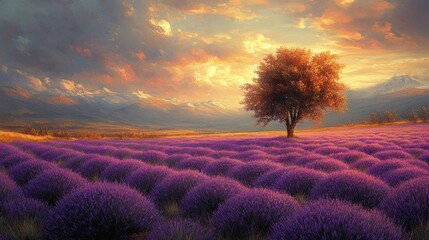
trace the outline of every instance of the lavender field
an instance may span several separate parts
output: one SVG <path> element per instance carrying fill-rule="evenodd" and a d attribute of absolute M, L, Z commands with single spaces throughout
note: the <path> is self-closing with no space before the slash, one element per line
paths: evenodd
<path fill-rule="evenodd" d="M 92 140 L 37 142 L 16 142 L 0 145 L 0 239 L 150 239 L 154 240 L 181 239 L 191 240 L 198 239 L 375 239 L 380 240 L 429 239 L 429 124 L 419 124 L 371 128 L 323 131 L 304 133 L 294 140 L 283 137 L 217 137 L 131 140 Z"/>

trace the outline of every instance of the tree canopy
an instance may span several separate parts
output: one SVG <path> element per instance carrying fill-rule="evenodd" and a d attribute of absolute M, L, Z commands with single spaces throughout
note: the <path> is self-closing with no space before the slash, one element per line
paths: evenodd
<path fill-rule="evenodd" d="M 338 61 L 338 57 L 328 52 L 313 53 L 311 50 L 299 48 L 279 48 L 275 54 L 269 54 L 259 65 L 256 71 L 257 75 L 253 80 L 253 83 L 243 85 L 244 99 L 242 103 L 247 111 L 253 111 L 258 124 L 266 125 L 271 121 L 279 121 L 285 124 L 288 132 L 288 137 L 293 137 L 293 132 L 295 127 L 298 122 L 304 119 L 309 119 L 316 122 L 320 122 L 323 117 L 326 110 L 330 109 L 334 111 L 342 111 L 346 110 L 346 99 L 343 93 L 347 86 L 340 82 L 340 72 L 343 67 Z"/>

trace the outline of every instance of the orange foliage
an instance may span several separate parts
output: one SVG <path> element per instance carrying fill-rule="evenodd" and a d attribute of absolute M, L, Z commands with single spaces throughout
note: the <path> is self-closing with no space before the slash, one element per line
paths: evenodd
<path fill-rule="evenodd" d="M 346 110 L 346 99 L 343 92 L 346 88 L 345 85 L 339 82 L 339 75 L 343 66 L 337 62 L 337 56 L 329 52 L 313 53 L 309 50 L 298 48 L 294 49 L 284 48 L 279 48 L 275 55 L 271 54 L 266 57 L 260 64 L 256 72 L 258 76 L 254 78 L 252 84 L 247 84 L 243 86 L 245 97 L 242 104 L 244 104 L 247 111 L 254 111 L 254 115 L 257 119 L 257 123 L 265 125 L 271 121 L 279 121 L 286 124 L 289 137 L 293 137 L 293 131 L 297 123 L 304 119 L 309 119 L 319 123 L 323 117 L 324 113 L 327 109 L 331 109 L 335 111 L 342 111 Z"/>

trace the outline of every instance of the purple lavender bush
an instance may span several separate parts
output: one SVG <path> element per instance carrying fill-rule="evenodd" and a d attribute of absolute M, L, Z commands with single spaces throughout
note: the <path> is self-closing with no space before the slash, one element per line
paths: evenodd
<path fill-rule="evenodd" d="M 160 183 L 156 185 L 150 193 L 150 198 L 160 207 L 172 203 L 179 203 L 189 190 L 198 184 L 208 180 L 208 177 L 196 171 L 190 170 L 185 170 L 169 176 L 163 179 Z"/>
<path fill-rule="evenodd" d="M 425 225 L 429 224 L 429 177 L 424 177 L 411 180 L 404 183 L 395 188 L 392 192 L 382 203 L 380 207 L 382 210 L 398 224 L 402 226 L 408 231 L 420 225 Z"/>
<path fill-rule="evenodd" d="M 235 179 L 248 186 L 250 186 L 255 180 L 266 172 L 277 168 L 281 168 L 284 166 L 268 161 L 253 161 L 255 162 L 250 162 L 243 164 L 245 165 L 240 165 L 230 169 L 227 174 L 230 177 Z"/>
<path fill-rule="evenodd" d="M 214 233 L 221 239 L 263 239 L 270 232 L 273 225 L 277 223 L 281 219 L 286 219 L 296 212 L 300 208 L 298 203 L 294 199 L 288 195 L 275 192 L 263 189 L 256 189 L 241 193 L 229 199 L 223 204 L 218 209 L 213 215 L 211 220 Z"/>
<path fill-rule="evenodd" d="M 75 171 L 84 177 L 91 180 L 100 178 L 102 172 L 111 164 L 120 161 L 114 158 L 105 156 L 98 155 L 87 160 L 79 166 Z"/>
<path fill-rule="evenodd" d="M 132 173 L 125 181 L 125 183 L 141 192 L 143 194 L 149 194 L 152 189 L 166 177 L 175 173 L 174 171 L 166 167 L 162 166 L 149 166 L 140 168 Z"/>
<path fill-rule="evenodd" d="M 126 239 L 134 235 L 148 233 L 159 222 L 160 216 L 153 204 L 146 198 L 141 195 L 136 191 L 122 185 L 107 183 L 96 183 L 75 191 L 62 199 L 53 210 L 47 219 L 44 230 L 48 239 Z"/>
<path fill-rule="evenodd" d="M 395 187 L 409 180 L 416 178 L 422 177 L 429 176 L 429 172 L 428 170 L 424 170 L 416 167 L 411 167 L 407 168 L 402 168 L 394 170 L 391 171 L 384 175 L 383 175 L 382 179 L 390 185 L 394 187 Z"/>
<path fill-rule="evenodd" d="M 165 165 L 170 166 L 176 163 L 182 161 L 180 160 L 191 158 L 192 156 L 188 154 L 184 154 L 176 153 L 174 154 L 172 154 L 165 158 L 163 162 Z"/>
<path fill-rule="evenodd" d="M 8 169 L 18 164 L 27 161 L 36 159 L 31 155 L 30 154 L 18 152 L 18 153 L 8 155 L 3 158 L 0 158 L 0 168 L 3 168 L 1 167 Z"/>
<path fill-rule="evenodd" d="M 370 156 L 358 160 L 349 165 L 350 168 L 362 171 L 368 171 L 366 170 L 376 164 L 381 162 L 382 161 L 378 159 Z"/>
<path fill-rule="evenodd" d="M 32 180 L 27 183 L 23 188 L 24 193 L 26 196 L 42 200 L 46 202 L 50 205 L 53 205 L 66 194 L 71 192 L 86 185 L 87 181 L 79 175 L 75 173 L 68 170 L 58 168 L 54 168 L 46 171 L 42 173 Z"/>
<path fill-rule="evenodd" d="M 236 181 L 227 178 L 217 177 L 218 178 L 213 178 L 192 188 L 185 196 L 181 202 L 181 207 L 182 213 L 186 216 L 197 219 L 208 219 L 217 208 L 224 202 L 228 199 L 248 189 Z"/>
<path fill-rule="evenodd" d="M 360 204 L 366 208 L 372 208 L 377 207 L 387 194 L 389 193 L 390 189 L 384 182 L 372 176 L 355 171 L 343 171 L 339 172 L 333 173 L 316 184 L 311 194 L 312 199 L 324 198 L 339 199 L 356 204 Z"/>
<path fill-rule="evenodd" d="M 382 160 L 391 159 L 411 159 L 413 158 L 411 155 L 404 151 L 398 150 L 386 150 L 384 151 L 380 151 L 372 155 L 373 156 Z"/>
<path fill-rule="evenodd" d="M 122 182 L 133 172 L 142 167 L 146 167 L 150 165 L 138 160 L 122 160 L 120 161 L 114 162 L 108 165 L 103 171 L 100 176 L 100 179 L 103 180 L 111 182 Z"/>
<path fill-rule="evenodd" d="M 49 213 L 50 209 L 48 205 L 44 202 L 35 199 L 27 198 L 18 198 L 20 199 L 10 200 L 1 205 L 1 211 L 8 221 L 16 221 L 35 220 L 40 227 L 43 227 L 43 223 L 47 217 Z"/>
<path fill-rule="evenodd" d="M 343 152 L 330 155 L 330 157 L 344 162 L 345 163 L 349 164 L 355 162 L 360 159 L 362 159 L 369 156 L 369 155 L 366 154 L 361 152 L 352 150 L 352 151 Z"/>
<path fill-rule="evenodd" d="M 202 169 L 202 172 L 208 175 L 213 176 L 225 176 L 229 170 L 235 167 L 240 165 L 244 165 L 244 163 L 240 161 L 235 159 L 225 158 L 221 158 L 208 164 Z"/>
<path fill-rule="evenodd" d="M 282 168 L 277 168 L 266 172 L 254 181 L 252 185 L 253 187 L 264 188 L 273 188 L 273 186 L 281 176 L 288 172 L 295 167 L 286 167 Z"/>
<path fill-rule="evenodd" d="M 158 224 L 149 234 L 147 238 L 149 240 L 214 240 L 214 238 L 209 230 L 196 221 L 185 219 L 176 219 L 172 220 Z"/>
<path fill-rule="evenodd" d="M 318 200 L 307 205 L 298 213 L 287 219 L 284 219 L 274 226 L 268 240 L 286 240 L 321 239 L 340 240 L 344 239 L 377 240 L 406 240 L 410 238 L 402 232 L 400 228 L 389 219 L 379 212 L 375 211 L 368 211 L 358 206 L 336 200 Z"/>
<path fill-rule="evenodd" d="M 401 168 L 411 167 L 410 166 L 407 162 L 407 161 L 396 159 L 388 159 L 390 160 L 385 160 L 375 164 L 369 168 L 367 170 L 368 173 L 374 176 L 381 177 L 387 174 L 391 171 Z"/>
<path fill-rule="evenodd" d="M 18 164 L 10 169 L 8 173 L 11 178 L 17 183 L 20 185 L 24 185 L 36 177 L 42 172 L 49 169 L 55 168 L 58 167 L 54 164 L 46 161 L 38 160 L 31 160 Z"/>
<path fill-rule="evenodd" d="M 6 175 L 0 173 L 0 203 L 11 199 L 15 199 L 20 197 L 22 196 L 22 192 L 21 190 L 15 182 Z"/>
<path fill-rule="evenodd" d="M 348 165 L 338 160 L 337 160 L 330 158 L 324 158 L 326 159 L 317 160 L 306 164 L 305 167 L 321 171 L 328 172 L 333 172 L 348 169 Z"/>
<path fill-rule="evenodd" d="M 327 175 L 322 172 L 312 169 L 302 168 L 296 167 L 298 168 L 293 168 L 288 171 L 280 177 L 277 181 L 273 182 L 273 188 L 276 190 L 287 193 L 292 195 L 296 195 L 307 196 L 311 191 L 316 183 L 317 183 Z"/>
<path fill-rule="evenodd" d="M 199 156 L 201 157 L 193 157 L 181 160 L 181 161 L 171 165 L 172 168 L 181 169 L 187 169 L 200 171 L 208 164 L 216 160 L 212 159 L 214 158 L 203 156 Z"/>
<path fill-rule="evenodd" d="M 132 158 L 144 161 L 144 162 L 152 164 L 159 164 L 163 162 L 168 156 L 168 155 L 163 152 L 159 151 L 151 150 L 147 150 L 149 151 L 139 152 L 132 155 L 131 156 Z"/>

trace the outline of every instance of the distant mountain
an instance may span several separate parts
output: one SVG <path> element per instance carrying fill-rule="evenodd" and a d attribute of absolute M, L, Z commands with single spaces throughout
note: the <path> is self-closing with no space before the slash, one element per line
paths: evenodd
<path fill-rule="evenodd" d="M 396 76 L 396 75 L 386 81 L 367 88 L 357 90 L 353 90 L 348 93 L 349 97 L 354 98 L 362 98 L 373 97 L 377 95 L 382 95 L 406 89 L 420 87 L 424 86 L 423 84 L 414 78 L 408 75 L 404 75 Z"/>
<path fill-rule="evenodd" d="M 67 121 L 72 123 L 70 128 L 80 128 L 86 124 L 97 123 L 102 123 L 154 129 L 191 129 L 237 131 L 268 130 L 284 129 L 284 126 L 278 123 L 271 123 L 265 128 L 257 126 L 251 112 L 247 112 L 242 109 L 236 110 L 231 110 L 213 101 L 195 102 L 185 102 L 174 99 L 167 99 L 151 96 L 143 97 L 139 101 L 126 105 L 115 104 L 116 101 L 105 101 L 103 93 L 97 98 L 88 100 L 77 97 L 58 95 L 42 95 L 34 93 L 19 87 L 0 87 L 0 127 L 9 127 L 13 122 L 17 126 L 27 123 L 36 122 L 53 122 L 53 125 Z M 368 119 L 371 112 L 380 112 L 388 109 L 400 113 L 404 113 L 416 107 L 429 104 L 429 88 L 410 76 L 395 76 L 385 82 L 365 89 L 350 91 L 346 92 L 347 98 L 348 111 L 344 114 L 328 113 L 323 121 L 321 126 L 333 126 L 352 122 L 356 123 Z M 307 122 L 298 126 L 302 128 L 308 128 L 314 126 Z"/>

